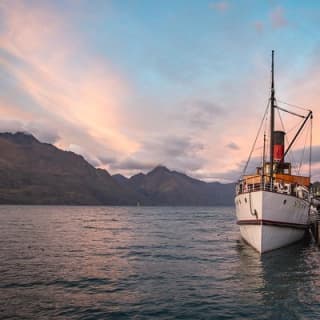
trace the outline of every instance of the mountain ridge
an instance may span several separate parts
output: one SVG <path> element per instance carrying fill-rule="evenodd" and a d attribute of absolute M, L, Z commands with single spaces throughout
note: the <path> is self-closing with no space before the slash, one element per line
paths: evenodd
<path fill-rule="evenodd" d="M 140 173 L 128 178 L 120 174 L 111 175 L 107 170 L 96 168 L 87 162 L 82 156 L 70 151 L 63 151 L 50 144 L 41 142 L 32 135 L 23 132 L 11 133 L 0 133 L 0 204 L 56 204 L 79 205 L 134 205 L 139 204 L 146 205 L 232 205 L 234 184 L 225 184 L 209 183 L 195 179 L 177 171 L 169 169 L 163 166 L 158 166 L 146 174 Z"/>

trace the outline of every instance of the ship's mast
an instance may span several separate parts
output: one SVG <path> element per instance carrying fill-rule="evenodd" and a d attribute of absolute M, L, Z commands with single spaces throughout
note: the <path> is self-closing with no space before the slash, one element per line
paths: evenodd
<path fill-rule="evenodd" d="M 274 116 L 275 100 L 274 79 L 274 50 L 272 50 L 272 66 L 271 77 L 272 75 L 271 84 L 271 91 L 270 106 L 271 110 L 270 115 L 270 188 L 272 192 L 273 190 L 273 174 L 274 156 L 273 152 L 274 146 Z"/>

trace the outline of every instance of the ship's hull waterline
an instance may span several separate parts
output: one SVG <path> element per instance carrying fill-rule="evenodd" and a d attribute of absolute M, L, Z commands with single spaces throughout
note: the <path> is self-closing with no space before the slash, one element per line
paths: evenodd
<path fill-rule="evenodd" d="M 308 226 L 308 219 L 309 205 L 308 201 L 287 194 L 265 191 L 256 191 L 253 192 L 238 194 L 235 199 L 237 219 L 240 227 L 240 232 L 243 239 L 260 253 L 262 253 L 286 246 L 302 239 Z"/>

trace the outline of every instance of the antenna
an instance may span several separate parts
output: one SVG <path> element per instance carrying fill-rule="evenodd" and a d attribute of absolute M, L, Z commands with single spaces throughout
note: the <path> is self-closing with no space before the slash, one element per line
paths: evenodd
<path fill-rule="evenodd" d="M 275 100 L 274 79 L 274 50 L 272 50 L 272 61 L 271 76 L 272 80 L 271 81 L 271 99 L 270 97 L 271 102 L 270 106 L 271 110 L 270 119 L 270 188 L 272 192 L 273 190 L 273 174 L 274 156 L 273 152 L 274 146 L 274 116 Z"/>

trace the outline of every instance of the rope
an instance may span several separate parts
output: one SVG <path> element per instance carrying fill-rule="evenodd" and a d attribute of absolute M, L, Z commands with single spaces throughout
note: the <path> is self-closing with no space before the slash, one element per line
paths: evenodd
<path fill-rule="evenodd" d="M 305 153 L 306 146 L 308 135 L 307 133 L 305 136 L 304 146 L 300 162 L 298 169 L 298 175 L 300 175 L 300 172 L 302 165 Z M 303 134 L 305 130 L 305 128 L 304 128 L 301 134 Z"/>
<path fill-rule="evenodd" d="M 253 152 L 258 138 L 262 127 L 266 117 L 269 107 L 270 99 L 267 104 L 267 106 L 263 117 L 259 127 L 258 132 L 255 139 L 252 147 L 247 161 L 243 171 L 240 177 L 244 176 L 244 175 L 246 171 L 251 158 Z"/>
<path fill-rule="evenodd" d="M 304 145 L 302 155 L 300 159 L 300 163 L 299 164 L 295 161 L 293 153 L 292 153 L 290 149 L 288 155 L 291 162 L 292 163 L 294 163 L 294 168 L 296 165 L 296 169 L 295 169 L 297 173 L 299 176 L 302 165 L 305 154 L 306 146 L 307 142 L 308 132 L 305 136 L 305 138 Z M 311 177 L 311 156 L 312 136 L 312 132 L 311 130 L 310 137 L 310 141 L 309 162 L 309 177 Z M 281 115 L 279 111 L 279 110 L 288 112 L 284 109 L 277 107 L 279 118 L 283 129 L 285 132 L 285 130 Z M 306 110 L 310 112 L 310 110 L 294 105 L 277 100 L 277 101 L 302 110 Z M 306 117 L 305 116 L 301 116 L 292 112 L 289 112 L 294 115 L 305 119 Z M 306 127 L 305 126 L 302 130 L 301 135 L 306 131 Z M 286 134 L 285 139 L 286 137 L 286 143 L 288 143 L 288 138 Z M 296 126 L 295 126 L 289 131 L 292 131 Z M 312 116 L 311 118 L 311 127 L 312 125 Z M 302 124 L 300 124 L 296 125 L 300 125 Z"/>
<path fill-rule="evenodd" d="M 292 107 L 302 110 L 307 111 L 311 111 L 310 109 L 303 107 L 288 103 L 283 101 L 277 100 L 279 102 Z"/>
<path fill-rule="evenodd" d="M 310 142 L 309 151 L 310 149 L 309 154 L 309 177 L 311 180 L 311 169 L 312 153 L 312 140 L 313 136 L 312 138 L 313 124 L 313 117 L 311 114 L 310 125 Z"/>
<path fill-rule="evenodd" d="M 284 124 L 280 113 L 279 109 L 277 109 L 279 118 L 280 120 L 283 131 L 286 132 Z M 295 163 L 295 160 L 291 151 L 291 149 L 288 155 L 291 163 Z M 287 134 L 286 133 L 285 137 L 287 145 L 289 145 L 289 142 Z"/>
<path fill-rule="evenodd" d="M 275 108 L 284 112 L 286 112 L 290 114 L 301 118 L 305 118 L 305 116 L 297 114 L 298 113 L 293 112 L 278 106 L 275 106 Z"/>
<path fill-rule="evenodd" d="M 286 131 L 286 134 L 288 134 L 292 132 L 292 131 L 297 129 L 299 125 L 300 127 L 301 123 L 298 123 L 296 124 Z"/>
<path fill-rule="evenodd" d="M 264 122 L 265 122 L 264 131 L 264 135 L 266 134 L 266 130 L 267 126 L 266 120 L 268 116 L 268 111 L 270 102 L 269 98 L 266 109 L 265 111 L 256 136 L 253 144 L 248 158 L 240 178 L 243 177 L 247 169 L 252 156 L 252 154 L 255 149 L 256 143 L 261 131 Z M 311 114 L 311 120 L 310 128 L 311 130 L 310 135 L 309 168 L 309 176 L 311 179 L 311 170 L 312 148 L 312 116 Z M 311 112 L 311 110 L 306 108 L 305 108 L 295 105 L 278 100 L 277 101 L 277 102 L 302 110 Z M 283 109 L 279 107 L 275 107 L 277 108 L 280 121 L 284 132 L 286 130 L 285 129 L 282 118 L 280 114 L 280 110 L 288 112 L 287 110 Z M 293 154 L 290 149 L 290 151 L 288 155 L 291 161 L 291 163 L 295 163 L 295 160 Z M 306 133 L 302 157 L 302 158 L 303 159 L 305 153 L 307 137 L 308 136 Z M 302 167 L 302 159 L 299 166 L 297 169 L 298 171 L 298 175 L 299 175 L 301 167 Z M 296 116 L 302 117 L 305 118 L 304 116 L 299 115 L 292 112 L 289 112 L 290 113 Z M 289 143 L 287 135 L 285 137 L 287 145 Z M 289 132 L 291 132 L 295 127 L 296 129 L 297 125 L 292 128 L 291 128 Z M 305 128 L 304 127 L 302 133 L 307 129 Z"/>

